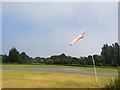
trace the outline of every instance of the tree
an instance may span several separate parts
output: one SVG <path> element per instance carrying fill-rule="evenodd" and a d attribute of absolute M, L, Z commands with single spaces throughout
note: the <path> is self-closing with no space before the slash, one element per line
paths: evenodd
<path fill-rule="evenodd" d="M 71 57 L 71 59 L 69 55 L 68 57 L 69 63 L 72 64 L 79 64 L 79 59 L 75 57 Z"/>
<path fill-rule="evenodd" d="M 67 58 L 69 61 L 68 60 L 69 63 L 67 64 L 76 64 L 76 62 L 77 61 L 73 60 L 71 56 L 67 56 Z"/>
<path fill-rule="evenodd" d="M 23 51 L 20 55 L 20 63 L 27 63 L 25 64 L 31 63 L 29 56 L 24 52 Z"/>
<path fill-rule="evenodd" d="M 117 43 L 113 44 L 113 46 L 115 55 L 116 63 L 117 66 L 120 66 L 120 47 L 119 49 L 120 45 L 119 47 L 118 43 Z"/>
<path fill-rule="evenodd" d="M 109 47 L 106 43 L 102 48 L 101 56 L 102 54 L 102 56 L 105 60 L 105 64 L 108 65 L 116 66 L 120 66 L 120 57 L 119 59 L 120 55 L 120 51 L 119 53 L 120 49 L 119 47 L 120 47 L 118 44 L 119 43 L 114 43 L 116 44 L 112 44 L 112 46 L 110 45 Z"/>
<path fill-rule="evenodd" d="M 86 59 L 88 58 L 85 57 L 80 57 L 79 64 L 82 65 L 87 65 Z"/>
<path fill-rule="evenodd" d="M 12 63 L 21 63 L 20 60 L 19 52 L 18 52 L 16 48 L 13 47 L 10 51 L 9 49 L 9 55 L 8 59 L 9 57 L 9 62 Z"/>
<path fill-rule="evenodd" d="M 104 58 L 105 60 L 105 64 L 108 65 L 110 61 L 109 60 L 109 47 L 106 43 L 105 45 L 103 45 L 102 49 L 101 54 Z"/>
<path fill-rule="evenodd" d="M 92 65 L 93 64 L 92 60 L 92 56 L 90 54 L 87 58 L 87 62 L 86 60 L 87 64 L 88 65 Z"/>
<path fill-rule="evenodd" d="M 99 66 L 105 65 L 105 61 L 103 57 L 99 55 L 93 55 L 95 62 L 96 65 Z"/>
<path fill-rule="evenodd" d="M 6 55 L 2 55 L 1 60 L 2 58 L 2 63 L 9 63 L 9 60 L 7 55 L 5 54 Z"/>

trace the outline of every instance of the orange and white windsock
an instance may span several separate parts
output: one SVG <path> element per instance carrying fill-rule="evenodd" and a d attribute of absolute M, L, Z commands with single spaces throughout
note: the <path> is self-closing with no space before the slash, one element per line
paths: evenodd
<path fill-rule="evenodd" d="M 85 33 L 81 34 L 83 35 L 80 35 L 71 42 L 70 45 L 71 46 L 79 40 L 85 37 L 84 36 Z"/>

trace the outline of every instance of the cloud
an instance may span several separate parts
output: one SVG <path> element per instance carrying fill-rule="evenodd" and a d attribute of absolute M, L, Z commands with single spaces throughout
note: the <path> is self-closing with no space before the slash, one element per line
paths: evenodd
<path fill-rule="evenodd" d="M 2 3 L 0 3 L 0 55 L 2 52 Z"/>
<path fill-rule="evenodd" d="M 3 3 L 3 53 L 7 53 L 9 49 L 13 46 L 17 47 L 20 51 L 24 51 L 27 53 L 31 56 L 46 56 L 44 57 L 50 56 L 54 54 L 58 54 L 65 53 L 68 55 L 75 56 L 79 57 L 79 56 L 91 54 L 100 54 L 101 49 L 102 45 L 107 43 L 111 44 L 117 41 L 117 29 L 118 31 L 117 24 L 117 3 Z M 85 38 L 72 47 L 69 47 L 69 43 L 78 35 L 81 33 L 86 32 L 84 31 L 88 31 Z"/>

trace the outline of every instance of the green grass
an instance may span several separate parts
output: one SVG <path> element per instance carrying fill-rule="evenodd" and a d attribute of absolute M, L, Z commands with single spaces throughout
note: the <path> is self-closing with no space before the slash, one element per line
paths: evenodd
<path fill-rule="evenodd" d="M 63 73 L 45 72 L 41 71 L 37 71 L 15 70 L 3 70 L 2 75 L 3 73 L 3 88 L 19 88 L 17 87 L 26 88 L 98 88 L 105 87 L 103 86 L 109 83 L 109 81 L 116 79 L 114 78 L 116 77 L 104 76 L 98 76 L 98 83 L 95 82 L 95 77 L 91 75 L 73 74 Z M 37 68 L 43 67 L 48 68 L 66 68 L 79 69 L 93 72 L 93 67 L 82 67 L 70 66 L 52 65 L 45 65 L 41 64 L 41 65 L 18 64 L 3 64 L 3 67 L 16 67 Z M 102 72 L 117 73 L 117 69 L 112 67 L 108 68 L 102 67 L 97 67 L 97 72 Z"/>
<path fill-rule="evenodd" d="M 98 83 L 95 82 L 95 80 L 94 76 L 90 75 L 71 74 L 63 73 L 44 72 L 40 71 L 39 72 L 37 71 L 29 71 L 13 70 L 3 70 L 2 75 L 3 73 L 3 79 L 2 77 L 3 83 L 3 88 L 20 88 L 18 87 L 23 88 L 99 88 L 97 87 L 101 88 L 102 87 L 111 80 L 113 80 L 116 78 L 114 77 L 102 76 L 98 76 Z"/>
<path fill-rule="evenodd" d="M 94 72 L 93 67 L 91 66 L 84 66 L 86 67 L 82 66 L 78 66 L 80 67 L 75 66 L 71 66 L 57 65 L 49 65 L 41 64 L 37 65 L 25 64 L 3 64 L 3 67 L 20 67 L 33 68 L 41 68 L 39 67 L 46 68 L 68 68 L 79 69 L 88 71 L 93 72 Z M 117 73 L 117 69 L 114 67 L 106 67 L 98 66 L 100 67 L 97 66 L 96 68 L 97 72 L 102 72 L 113 73 Z"/>

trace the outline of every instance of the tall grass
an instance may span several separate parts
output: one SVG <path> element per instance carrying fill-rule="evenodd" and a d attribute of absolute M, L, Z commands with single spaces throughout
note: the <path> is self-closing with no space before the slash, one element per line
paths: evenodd
<path fill-rule="evenodd" d="M 108 85 L 105 85 L 105 86 L 104 90 L 120 90 L 120 80 L 116 79 L 113 81 L 112 79 Z"/>
<path fill-rule="evenodd" d="M 107 85 L 105 87 L 106 89 L 104 90 L 120 90 L 120 67 L 118 67 L 118 78 L 113 81 L 111 79 L 111 82 Z"/>

